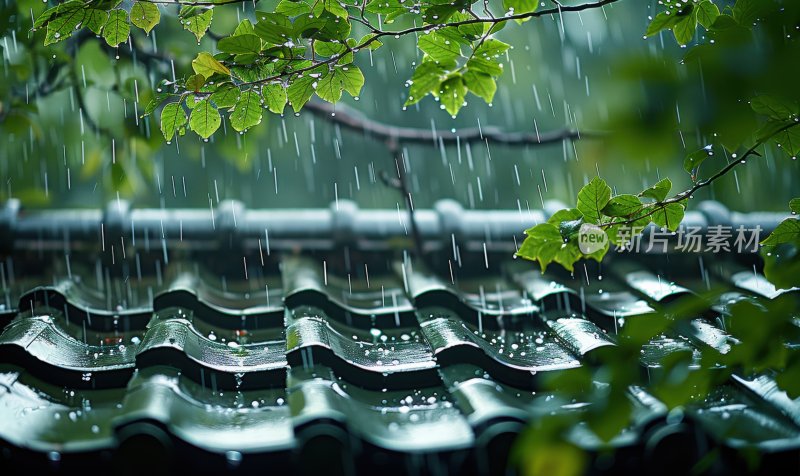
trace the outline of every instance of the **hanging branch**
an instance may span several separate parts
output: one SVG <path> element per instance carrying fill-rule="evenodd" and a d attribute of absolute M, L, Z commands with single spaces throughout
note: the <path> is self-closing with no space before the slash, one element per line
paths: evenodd
<path fill-rule="evenodd" d="M 542 133 L 512 132 L 505 132 L 495 127 L 486 127 L 463 129 L 459 131 L 422 129 L 406 127 L 394 126 L 364 117 L 359 112 L 341 104 L 335 106 L 328 103 L 313 101 L 306 104 L 305 108 L 325 120 L 384 142 L 393 159 L 396 170 L 396 177 L 392 177 L 387 171 L 380 172 L 380 178 L 385 185 L 395 189 L 402 195 L 409 215 L 412 236 L 417 257 L 428 265 L 423 243 L 416 221 L 413 203 L 409 188 L 402 150 L 402 144 L 413 143 L 436 147 L 442 144 L 447 145 L 477 142 L 490 142 L 513 146 L 541 146 L 571 140 L 602 137 L 603 134 L 596 132 L 582 132 L 566 128 L 561 130 Z"/>
<path fill-rule="evenodd" d="M 494 126 L 463 129 L 459 131 L 423 129 L 389 125 L 363 116 L 359 112 L 341 104 L 335 105 L 311 100 L 304 108 L 327 121 L 384 142 L 395 163 L 396 177 L 392 177 L 387 171 L 380 172 L 380 178 L 385 185 L 395 189 L 402 195 L 409 215 L 412 236 L 417 257 L 427 264 L 426 256 L 415 216 L 413 202 L 409 188 L 402 150 L 402 144 L 413 143 L 436 147 L 441 144 L 448 145 L 477 142 L 491 142 L 515 147 L 526 146 L 540 146 L 562 142 L 566 140 L 575 140 L 601 137 L 605 134 L 597 132 L 580 132 L 576 129 L 565 129 L 541 133 L 517 132 L 505 132 Z"/>
<path fill-rule="evenodd" d="M 400 143 L 419 143 L 437 146 L 441 143 L 448 145 L 460 143 L 489 142 L 512 146 L 527 146 L 546 145 L 571 140 L 604 137 L 603 133 L 592 131 L 580 131 L 576 129 L 564 128 L 559 130 L 542 132 L 505 132 L 494 126 L 469 128 L 456 131 L 424 129 L 389 125 L 363 116 L 359 112 L 341 104 L 335 105 L 311 100 L 304 108 L 328 121 L 354 131 L 363 133 L 367 136 L 386 141 L 396 141 Z"/>

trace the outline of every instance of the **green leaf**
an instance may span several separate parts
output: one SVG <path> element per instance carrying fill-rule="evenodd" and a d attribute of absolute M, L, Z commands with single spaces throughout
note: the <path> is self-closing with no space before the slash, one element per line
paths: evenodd
<path fill-rule="evenodd" d="M 282 14 L 263 12 L 260 11 L 255 13 L 258 21 L 254 27 L 255 34 L 265 41 L 272 44 L 279 45 L 285 44 L 294 34 L 294 28 L 288 17 Z M 302 16 L 298 20 L 298 25 L 301 24 Z"/>
<path fill-rule="evenodd" d="M 634 221 L 630 225 L 632 229 L 638 228 L 642 230 L 651 223 L 652 219 L 651 220 L 652 215 L 651 214 L 656 206 L 656 204 L 649 204 L 644 206 L 640 211 L 634 214 L 633 219 Z"/>
<path fill-rule="evenodd" d="M 435 61 L 447 61 L 457 59 L 461 54 L 461 47 L 459 43 L 448 38 L 436 32 L 434 32 L 420 36 L 418 42 L 418 47 Z"/>
<path fill-rule="evenodd" d="M 462 106 L 467 92 L 467 89 L 461 76 L 454 76 L 440 83 L 438 94 L 437 94 L 443 106 L 452 117 L 455 117 Z"/>
<path fill-rule="evenodd" d="M 347 46 L 341 43 L 333 43 L 320 41 L 314 42 L 314 52 L 318 55 L 325 57 L 331 57 L 335 55 L 343 53 L 347 50 Z"/>
<path fill-rule="evenodd" d="M 248 66 L 244 66 L 236 65 L 231 67 L 231 74 L 244 82 L 256 82 L 265 80 L 274 74 L 274 67 L 272 63 L 262 63 L 258 62 Z M 298 62 L 297 67 L 302 67 Z"/>
<path fill-rule="evenodd" d="M 684 170 L 691 175 L 693 180 L 696 180 L 698 168 L 707 159 L 713 156 L 713 151 L 710 145 L 701 149 L 695 151 L 687 155 L 683 164 Z"/>
<path fill-rule="evenodd" d="M 314 1 L 311 7 L 311 12 L 313 16 L 318 17 L 322 15 L 325 11 L 325 4 L 328 0 L 314 0 Z"/>
<path fill-rule="evenodd" d="M 260 123 L 262 119 L 262 109 L 260 96 L 255 91 L 244 91 L 240 96 L 230 116 L 230 122 L 232 127 L 238 132 L 242 132 Z"/>
<path fill-rule="evenodd" d="M 187 124 L 187 118 L 184 110 L 179 102 L 168 103 L 163 109 L 161 116 L 161 131 L 166 141 L 170 141 L 177 132 Z"/>
<path fill-rule="evenodd" d="M 244 66 L 251 65 L 257 62 L 259 58 L 259 55 L 255 53 L 243 53 L 234 55 L 233 60 L 234 63 L 239 66 Z"/>
<path fill-rule="evenodd" d="M 220 51 L 231 54 L 246 54 L 251 53 L 258 54 L 261 50 L 261 40 L 257 35 L 250 33 L 245 33 L 220 39 L 217 43 L 217 46 Z"/>
<path fill-rule="evenodd" d="M 144 1 L 136 1 L 131 8 L 130 15 L 131 23 L 148 33 L 160 22 L 160 10 L 155 4 Z"/>
<path fill-rule="evenodd" d="M 289 86 L 287 90 L 287 95 L 288 99 L 291 104 L 294 111 L 298 113 L 315 92 L 314 86 L 317 81 L 317 79 L 307 75 L 293 81 Z"/>
<path fill-rule="evenodd" d="M 249 19 L 244 19 L 239 24 L 234 31 L 233 36 L 248 34 L 255 34 L 254 26 Z M 293 3 L 292 1 L 288 3 Z M 304 5 L 306 4 L 300 3 Z"/>
<path fill-rule="evenodd" d="M 579 220 L 583 218 L 583 214 L 576 208 L 570 209 L 564 209 L 560 210 L 555 213 L 548 219 L 547 223 L 553 224 L 559 226 L 563 222 Z"/>
<path fill-rule="evenodd" d="M 602 210 L 603 215 L 615 217 L 627 217 L 641 210 L 642 204 L 640 200 L 637 196 L 629 194 L 622 194 L 620 195 L 614 196 Z"/>
<path fill-rule="evenodd" d="M 760 243 L 763 245 L 768 245 L 772 246 L 784 243 L 794 242 L 800 240 L 800 220 L 793 218 L 789 218 L 782 221 L 769 236 Z"/>
<path fill-rule="evenodd" d="M 510 47 L 510 45 L 494 38 L 487 38 L 475 51 L 475 56 L 487 59 L 491 59 L 501 55 L 507 51 Z"/>
<path fill-rule="evenodd" d="M 359 97 L 365 81 L 363 74 L 359 68 L 353 64 L 350 64 L 343 66 L 339 69 L 337 68 L 340 79 L 344 88 L 352 97 Z"/>
<path fill-rule="evenodd" d="M 800 398 L 800 360 L 797 353 L 793 354 L 794 359 L 783 371 L 777 374 L 775 378 L 780 389 L 786 392 L 790 399 L 795 400 Z"/>
<path fill-rule="evenodd" d="M 96 9 L 88 9 L 83 22 L 83 26 L 87 28 L 97 35 L 99 35 L 104 27 L 108 20 L 108 12 Z"/>
<path fill-rule="evenodd" d="M 662 202 L 666 198 L 670 191 L 672 187 L 672 183 L 670 179 L 666 178 L 656 183 L 655 185 L 643 191 L 638 195 L 641 197 L 653 198 L 657 202 Z"/>
<path fill-rule="evenodd" d="M 384 44 L 378 39 L 372 40 L 377 34 L 371 33 L 365 35 L 358 41 L 357 45 L 363 45 L 369 41 L 371 42 L 366 46 L 368 49 L 373 51 L 379 48 Z"/>
<path fill-rule="evenodd" d="M 703 0 L 695 7 L 698 22 L 706 29 L 710 29 L 716 19 L 720 14 L 719 8 L 710 0 Z"/>
<path fill-rule="evenodd" d="M 681 20 L 681 17 L 676 15 L 673 13 L 661 12 L 655 16 L 649 25 L 644 36 L 652 36 L 661 31 L 668 29 L 672 29 L 677 22 Z"/>
<path fill-rule="evenodd" d="M 601 263 L 604 257 L 607 253 L 610 248 L 611 242 L 610 237 L 606 242 L 604 246 L 600 249 L 592 253 L 584 255 L 585 258 L 594 259 L 596 262 Z"/>
<path fill-rule="evenodd" d="M 775 136 L 783 128 L 794 122 L 792 121 L 778 121 L 770 119 L 765 123 L 756 131 L 755 135 L 757 141 L 762 141 Z"/>
<path fill-rule="evenodd" d="M 437 5 L 433 5 L 422 11 L 422 16 L 425 23 L 441 25 L 447 23 L 450 18 L 461 10 L 458 5 L 458 1 L 455 2 Z M 400 15 L 401 13 L 389 15 L 393 18 Z"/>
<path fill-rule="evenodd" d="M 418 65 L 410 81 L 409 96 L 405 104 L 406 106 L 414 104 L 420 101 L 423 97 L 437 88 L 441 82 L 443 77 L 447 72 L 444 65 L 429 60 L 423 62 Z"/>
<path fill-rule="evenodd" d="M 567 240 L 577 236 L 581 227 L 585 222 L 582 216 L 581 217 L 573 220 L 565 221 L 561 221 L 558 225 L 559 231 L 563 239 Z"/>
<path fill-rule="evenodd" d="M 44 44 L 45 46 L 62 41 L 70 37 L 75 28 L 83 22 L 86 14 L 86 11 L 82 2 L 67 2 L 56 7 L 56 10 L 47 22 L 47 29 Z"/>
<path fill-rule="evenodd" d="M 153 93 L 154 97 L 150 100 L 145 109 L 141 117 L 147 116 L 153 113 L 157 108 L 160 105 L 171 95 L 167 90 L 168 86 L 165 80 L 162 80 L 156 89 Z"/>
<path fill-rule="evenodd" d="M 573 272 L 574 270 L 574 263 L 581 259 L 583 256 L 575 240 L 570 240 L 569 242 L 565 243 L 555 251 L 554 260 L 568 271 Z M 603 252 L 601 249 L 598 253 Z"/>
<path fill-rule="evenodd" d="M 800 214 L 800 198 L 794 198 L 790 201 L 789 206 L 790 210 L 795 214 Z"/>
<path fill-rule="evenodd" d="M 792 118 L 797 115 L 797 105 L 791 101 L 770 96 L 762 95 L 752 99 L 750 103 L 753 110 L 757 113 L 779 121 L 784 121 Z"/>
<path fill-rule="evenodd" d="M 199 92 L 205 84 L 206 79 L 204 75 L 200 74 L 196 74 L 189 77 L 186 81 L 185 85 L 187 90 L 197 92 Z"/>
<path fill-rule="evenodd" d="M 667 229 L 674 232 L 678 227 L 684 216 L 685 206 L 679 203 L 670 203 L 653 213 L 650 217 L 656 225 Z"/>
<path fill-rule="evenodd" d="M 230 85 L 226 85 L 224 86 L 220 86 L 215 92 L 211 94 L 210 99 L 218 108 L 229 108 L 234 106 L 238 100 L 240 95 L 240 88 Z"/>
<path fill-rule="evenodd" d="M 328 72 L 321 77 L 317 85 L 316 92 L 319 97 L 327 102 L 334 103 L 338 101 L 341 97 L 343 87 L 340 80 L 337 79 L 336 69 Z"/>
<path fill-rule="evenodd" d="M 213 18 L 213 8 L 204 9 L 196 6 L 186 6 L 182 8 L 179 16 L 184 28 L 194 34 L 198 42 L 198 44 L 203 37 L 210 26 Z"/>
<path fill-rule="evenodd" d="M 230 70 L 207 52 L 200 52 L 192 62 L 192 67 L 196 74 L 201 74 L 208 79 L 215 73 L 217 73 L 228 76 L 231 74 Z"/>
<path fill-rule="evenodd" d="M 766 245 L 761 248 L 760 254 L 764 261 L 764 274 L 767 279 L 779 289 L 789 289 L 795 287 L 800 287 L 800 241 L 796 241 L 772 245 Z"/>
<path fill-rule="evenodd" d="M 677 42 L 681 45 L 686 45 L 693 39 L 697 25 L 697 19 L 696 8 L 691 13 L 682 18 L 677 22 L 675 24 L 672 29 Z"/>
<path fill-rule="evenodd" d="M 185 99 L 184 103 L 190 110 L 194 108 L 201 99 L 194 95 L 189 95 L 185 97 Z"/>
<path fill-rule="evenodd" d="M 471 39 L 478 39 L 484 32 L 484 25 L 480 23 L 471 23 L 469 24 L 461 25 L 457 27 L 458 31 L 463 35 L 465 35 Z M 473 19 L 473 17 L 466 13 L 456 12 L 450 17 L 450 22 L 461 22 Z"/>
<path fill-rule="evenodd" d="M 577 209 L 582 212 L 586 222 L 595 224 L 599 224 L 603 208 L 609 203 L 611 196 L 611 189 L 603 179 L 599 177 L 595 177 L 580 190 L 577 196 Z"/>
<path fill-rule="evenodd" d="M 399 0 L 370 0 L 365 7 L 367 12 L 386 15 L 391 14 L 406 13 L 408 10 L 401 4 Z"/>
<path fill-rule="evenodd" d="M 538 0 L 503 0 L 503 6 L 506 11 L 511 11 L 512 9 L 514 14 L 518 14 L 527 13 L 535 11 L 538 5 Z"/>
<path fill-rule="evenodd" d="M 486 59 L 473 57 L 467 61 L 467 69 L 488 74 L 491 76 L 498 76 L 503 73 L 503 69 L 500 63 L 495 59 Z"/>
<path fill-rule="evenodd" d="M 262 88 L 262 95 L 267 106 L 270 111 L 276 114 L 283 114 L 288 99 L 286 89 L 282 84 L 268 84 Z"/>
<path fill-rule="evenodd" d="M 712 26 L 712 30 L 716 32 L 724 32 L 728 33 L 734 31 L 747 31 L 747 29 L 741 25 L 730 15 L 725 13 L 721 13 L 714 22 Z"/>
<path fill-rule="evenodd" d="M 329 12 L 334 15 L 338 17 L 346 20 L 348 17 L 348 13 L 346 9 L 340 4 L 338 0 L 318 0 L 318 4 L 323 5 L 325 11 Z"/>
<path fill-rule="evenodd" d="M 786 153 L 792 157 L 797 157 L 800 153 L 800 127 L 795 126 L 777 134 L 774 139 L 781 147 L 784 151 Z"/>
<path fill-rule="evenodd" d="M 311 13 L 311 7 L 306 3 L 301 1 L 281 0 L 275 8 L 275 12 L 290 17 L 296 17 L 302 15 L 306 15 Z"/>
<path fill-rule="evenodd" d="M 339 41 L 343 42 L 347 40 L 351 30 L 351 25 L 349 21 L 344 21 L 340 18 L 326 11 L 318 18 L 306 16 L 301 16 L 295 19 L 292 32 L 295 37 L 299 37 L 327 41 Z"/>
<path fill-rule="evenodd" d="M 734 19 L 741 25 L 749 27 L 759 18 L 759 16 L 767 12 L 771 8 L 770 2 L 762 0 L 737 0 L 732 10 Z"/>
<path fill-rule="evenodd" d="M 558 229 L 555 225 L 548 223 L 542 223 L 526 231 L 527 236 L 515 255 L 533 261 L 538 261 L 540 265 L 542 272 L 544 272 L 549 263 L 555 259 L 555 255 L 564 244 L 564 241 Z"/>
<path fill-rule="evenodd" d="M 126 11 L 119 9 L 114 9 L 109 12 L 108 20 L 103 30 L 103 36 L 108 44 L 113 47 L 127 41 L 130 33 L 130 25 L 128 21 L 128 15 Z"/>
<path fill-rule="evenodd" d="M 470 92 L 484 99 L 487 103 L 491 103 L 497 88 L 496 82 L 493 77 L 487 74 L 468 69 L 466 73 L 463 76 L 465 84 Z"/>
<path fill-rule="evenodd" d="M 33 30 L 37 30 L 44 26 L 62 9 L 82 8 L 83 4 L 80 0 L 70 0 L 50 8 L 41 13 L 34 21 L 32 28 Z"/>
<path fill-rule="evenodd" d="M 220 115 L 218 111 L 211 103 L 209 99 L 203 99 L 195 106 L 191 113 L 189 123 L 192 130 L 204 139 L 209 138 L 219 127 L 221 123 Z"/>
<path fill-rule="evenodd" d="M 451 42 L 467 46 L 472 46 L 472 41 L 467 38 L 465 38 L 464 34 L 459 31 L 457 27 L 449 26 L 435 30 L 435 32 L 439 37 Z"/>
<path fill-rule="evenodd" d="M 324 75 L 320 80 L 317 86 L 316 91 L 317 95 L 324 100 L 333 103 L 337 102 L 341 97 L 342 91 L 347 90 L 353 97 L 358 96 L 364 83 L 364 77 L 360 70 L 354 65 L 349 65 L 335 68 Z"/>

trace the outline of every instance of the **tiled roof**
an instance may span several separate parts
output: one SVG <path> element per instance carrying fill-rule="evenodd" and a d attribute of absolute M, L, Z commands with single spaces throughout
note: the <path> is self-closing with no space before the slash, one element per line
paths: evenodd
<path fill-rule="evenodd" d="M 574 277 L 556 271 L 542 276 L 533 264 L 506 259 L 488 268 L 443 268 L 438 274 L 405 256 L 386 253 L 367 267 L 353 258 L 349 264 L 330 255 L 291 253 L 273 254 L 263 267 L 257 257 L 244 261 L 246 276 L 241 273 L 241 254 L 206 261 L 200 255 L 175 253 L 168 264 L 156 263 L 160 252 L 134 259 L 142 269 L 106 266 L 91 253 L 53 254 L 20 253 L 7 258 L 0 270 L 3 333 L 0 337 L 0 463 L 5 467 L 71 470 L 78 467 L 150 468 L 153 463 L 205 470 L 303 470 L 313 473 L 503 474 L 509 449 L 526 423 L 543 415 L 584 411 L 587 403 L 566 400 L 541 388 L 541 376 L 589 365 L 597 352 L 614 352 L 618 328 L 674 299 L 713 286 L 729 290 L 722 300 L 676 331 L 657 336 L 643 348 L 639 364 L 643 371 L 658 372 L 663 355 L 711 347 L 723 352 L 735 344 L 718 318 L 732 300 L 773 298 L 780 293 L 746 263 L 729 256 L 613 256 L 603 268 L 579 269 Z M 629 388 L 628 396 L 635 408 L 635 425 L 609 443 L 619 450 L 619 460 L 601 467 L 613 472 L 649 468 L 700 458 L 711 447 L 718 448 L 731 470 L 742 464 L 735 449 L 751 445 L 767 456 L 764 467 L 800 462 L 800 401 L 792 401 L 767 375 L 736 376 L 677 419 L 645 388 Z M 573 442 L 594 455 L 607 445 L 581 425 L 571 435 Z"/>

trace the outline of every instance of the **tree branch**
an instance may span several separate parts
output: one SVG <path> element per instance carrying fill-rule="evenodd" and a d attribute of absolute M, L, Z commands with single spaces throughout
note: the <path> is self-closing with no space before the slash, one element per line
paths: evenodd
<path fill-rule="evenodd" d="M 800 125 L 800 121 L 796 119 L 794 121 L 785 125 L 768 135 L 756 141 L 756 143 L 744 152 L 742 156 L 729 163 L 710 177 L 704 180 L 696 182 L 691 188 L 679 193 L 674 196 L 659 203 L 650 211 L 646 214 L 634 218 L 621 221 L 611 222 L 601 225 L 602 228 L 609 228 L 613 226 L 633 224 L 643 218 L 647 218 L 659 211 L 665 209 L 667 205 L 680 202 L 691 198 L 694 193 L 702 188 L 707 187 L 715 181 L 727 174 L 736 167 L 746 163 L 746 159 L 752 155 L 760 155 L 756 149 L 779 134 L 787 130 Z"/>
<path fill-rule="evenodd" d="M 255 81 L 239 83 L 239 87 L 243 87 L 269 83 L 277 81 L 286 76 L 301 74 L 312 70 L 322 65 L 338 62 L 346 54 L 361 51 L 382 38 L 388 36 L 399 37 L 421 32 L 427 32 L 446 27 L 456 27 L 464 25 L 481 24 L 488 23 L 494 25 L 501 24 L 513 20 L 531 19 L 554 14 L 560 14 L 566 12 L 577 12 L 602 7 L 620 0 L 600 0 L 595 2 L 591 2 L 578 5 L 553 8 L 501 17 L 481 17 L 460 21 L 438 24 L 428 24 L 396 31 L 383 31 L 375 30 L 374 36 L 353 47 L 349 47 L 342 53 L 329 58 L 316 64 L 288 72 L 283 72 Z"/>
<path fill-rule="evenodd" d="M 206 0 L 192 1 L 170 0 L 138 0 L 147 3 L 166 5 L 189 6 L 207 6 L 212 7 L 216 6 L 247 2 L 258 3 L 260 0 L 212 0 L 210 1 Z"/>
<path fill-rule="evenodd" d="M 504 132 L 496 127 L 468 128 L 455 132 L 448 130 L 435 130 L 394 126 L 364 117 L 356 111 L 341 104 L 335 105 L 311 100 L 303 108 L 329 121 L 354 131 L 363 133 L 367 136 L 388 142 L 403 143 L 420 143 L 437 146 L 442 142 L 446 145 L 459 143 L 490 142 L 512 146 L 541 145 L 560 143 L 566 140 L 572 140 L 602 137 L 605 134 L 598 132 L 580 131 L 568 128 L 540 133 L 518 132 Z"/>

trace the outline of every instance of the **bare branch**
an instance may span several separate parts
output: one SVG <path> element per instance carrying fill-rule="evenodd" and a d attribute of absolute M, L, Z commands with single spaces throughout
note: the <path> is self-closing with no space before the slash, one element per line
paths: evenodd
<path fill-rule="evenodd" d="M 604 134 L 599 132 L 579 131 L 575 129 L 565 129 L 540 133 L 520 132 L 505 132 L 496 127 L 487 127 L 462 129 L 455 132 L 448 130 L 435 130 L 394 126 L 364 117 L 358 112 L 342 104 L 334 105 L 322 102 L 312 101 L 305 105 L 304 109 L 346 128 L 387 142 L 400 143 L 418 143 L 431 145 L 482 142 L 489 142 L 513 146 L 533 146 L 560 143 L 564 141 L 602 137 Z"/>

